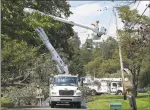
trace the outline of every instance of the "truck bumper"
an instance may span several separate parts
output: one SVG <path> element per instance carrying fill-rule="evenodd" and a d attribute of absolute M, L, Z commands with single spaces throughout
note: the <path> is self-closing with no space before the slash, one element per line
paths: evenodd
<path fill-rule="evenodd" d="M 71 96 L 73 97 L 67 96 L 69 97 L 59 96 L 51 96 L 50 98 L 50 102 L 82 102 L 82 97 L 76 96 Z"/>

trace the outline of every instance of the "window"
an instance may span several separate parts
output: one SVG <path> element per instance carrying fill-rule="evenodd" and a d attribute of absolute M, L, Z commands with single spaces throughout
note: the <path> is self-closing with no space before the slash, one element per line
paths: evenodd
<path fill-rule="evenodd" d="M 66 77 L 63 76 L 59 77 L 55 77 L 54 79 L 54 83 L 53 81 L 54 85 L 61 86 L 68 86 L 72 85 L 70 86 L 75 85 L 73 86 L 77 85 L 77 77 Z"/>
<path fill-rule="evenodd" d="M 122 87 L 122 84 L 120 83 L 118 83 L 118 87 Z"/>
<path fill-rule="evenodd" d="M 112 84 L 114 85 L 112 86 L 117 87 L 117 84 L 115 83 Z"/>

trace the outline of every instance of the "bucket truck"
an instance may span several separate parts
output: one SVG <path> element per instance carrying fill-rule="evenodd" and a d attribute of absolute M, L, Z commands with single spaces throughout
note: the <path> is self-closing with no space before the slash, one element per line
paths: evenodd
<path fill-rule="evenodd" d="M 102 35 L 106 34 L 107 29 L 101 26 L 100 28 L 99 25 L 99 21 L 96 21 L 96 24 L 91 24 L 95 27 L 87 26 L 82 24 L 76 23 L 72 21 L 67 20 L 63 18 L 53 16 L 53 15 L 43 13 L 43 12 L 29 8 L 24 8 L 24 11 L 30 13 L 30 14 L 36 11 L 40 14 L 39 15 L 43 16 L 47 16 L 50 17 L 55 20 L 58 21 L 68 24 L 69 24 L 83 28 L 93 31 L 92 35 L 90 36 L 92 36 L 94 40 L 96 40 L 100 39 Z"/>
<path fill-rule="evenodd" d="M 80 89 L 79 90 L 78 75 L 73 75 L 69 74 L 68 68 L 67 66 L 62 60 L 54 48 L 49 41 L 47 36 L 44 31 L 41 27 L 35 29 L 38 34 L 42 40 L 43 42 L 51 53 L 53 57 L 53 61 L 54 59 L 57 63 L 57 66 L 60 74 L 54 76 L 53 79 L 54 80 L 50 80 L 49 95 L 50 99 L 49 102 L 49 106 L 50 104 L 51 108 L 54 108 L 56 104 L 62 104 L 67 103 L 73 106 L 80 108 L 83 100 L 82 97 L 82 93 Z"/>

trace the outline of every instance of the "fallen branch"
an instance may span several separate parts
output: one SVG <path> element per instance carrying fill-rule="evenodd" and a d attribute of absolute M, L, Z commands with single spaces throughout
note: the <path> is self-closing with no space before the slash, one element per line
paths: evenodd
<path fill-rule="evenodd" d="M 1 82 L 1 87 L 16 86 L 26 86 L 27 84 L 15 82 Z"/>

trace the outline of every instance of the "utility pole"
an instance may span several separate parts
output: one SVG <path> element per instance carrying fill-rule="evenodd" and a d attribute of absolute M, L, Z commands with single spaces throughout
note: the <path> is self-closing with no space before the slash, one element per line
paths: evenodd
<path fill-rule="evenodd" d="M 128 99 L 126 98 L 126 94 L 125 83 L 124 76 L 123 63 L 122 58 L 121 45 L 120 39 L 118 31 L 118 27 L 116 14 L 114 8 L 115 8 L 114 6 L 113 11 L 115 16 L 116 26 L 117 34 L 118 44 L 119 50 L 120 64 L 121 69 L 122 81 L 123 90 L 124 100 Z"/>

